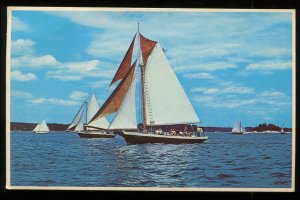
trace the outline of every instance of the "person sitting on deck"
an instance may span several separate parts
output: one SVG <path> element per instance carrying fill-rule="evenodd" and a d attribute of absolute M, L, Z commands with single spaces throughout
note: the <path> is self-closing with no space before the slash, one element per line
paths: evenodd
<path fill-rule="evenodd" d="M 176 135 L 176 133 L 174 129 L 172 129 L 171 128 L 170 133 L 172 136 Z"/>
<path fill-rule="evenodd" d="M 162 134 L 162 129 L 160 128 L 154 131 L 156 132 L 154 133 L 158 134 Z"/>
<path fill-rule="evenodd" d="M 197 126 L 197 131 L 196 136 L 199 137 L 201 136 L 202 128 L 198 127 Z"/>

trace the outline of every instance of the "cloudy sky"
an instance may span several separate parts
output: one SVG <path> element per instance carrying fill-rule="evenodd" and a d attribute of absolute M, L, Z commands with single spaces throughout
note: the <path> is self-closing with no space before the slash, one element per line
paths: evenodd
<path fill-rule="evenodd" d="M 141 32 L 145 37 L 159 42 L 166 51 L 166 55 L 204 126 L 232 126 L 236 119 L 240 119 L 245 126 L 255 126 L 261 123 L 272 123 L 291 127 L 292 123 L 292 12 L 286 12 L 143 12 L 129 11 L 125 12 L 97 11 L 31 11 L 13 10 L 11 21 L 11 57 L 10 61 L 11 97 L 11 122 L 39 122 L 44 119 L 51 123 L 70 123 L 87 95 L 95 94 L 101 106 L 112 90 L 107 91 L 108 86 L 124 55 L 137 29 L 137 22 L 139 22 Z"/>

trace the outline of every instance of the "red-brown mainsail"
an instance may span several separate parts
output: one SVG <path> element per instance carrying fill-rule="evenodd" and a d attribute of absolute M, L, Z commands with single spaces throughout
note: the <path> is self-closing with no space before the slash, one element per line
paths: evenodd
<path fill-rule="evenodd" d="M 132 56 L 134 47 L 135 39 L 136 35 L 135 35 L 124 57 L 114 77 L 111 82 L 109 87 L 114 83 L 119 80 L 122 80 L 130 69 L 131 67 Z"/>

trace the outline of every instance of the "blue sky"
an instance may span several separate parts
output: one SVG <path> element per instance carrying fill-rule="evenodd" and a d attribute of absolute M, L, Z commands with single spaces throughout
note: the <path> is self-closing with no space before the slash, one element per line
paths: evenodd
<path fill-rule="evenodd" d="M 44 119 L 51 123 L 70 123 L 86 96 L 94 92 L 100 105 L 105 101 L 111 91 L 107 92 L 107 88 L 125 53 L 137 29 L 137 22 L 139 22 L 141 32 L 145 37 L 160 42 L 161 46 L 166 49 L 166 55 L 184 88 L 204 126 L 232 126 L 236 119 L 240 119 L 245 126 L 255 126 L 261 123 L 272 123 L 292 127 L 292 12 L 154 12 L 68 11 L 29 11 L 13 10 L 12 15 L 11 48 L 11 122 L 39 122 Z"/>

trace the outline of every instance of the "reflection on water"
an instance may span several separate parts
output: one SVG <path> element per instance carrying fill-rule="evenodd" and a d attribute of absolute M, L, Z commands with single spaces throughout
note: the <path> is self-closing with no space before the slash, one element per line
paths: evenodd
<path fill-rule="evenodd" d="M 12 132 L 11 137 L 11 185 L 16 186 L 121 186 L 148 187 L 207 187 L 217 188 L 224 187 L 261 188 L 291 188 L 291 134 L 250 134 L 239 136 L 223 133 L 214 134 L 208 132 L 209 140 L 202 144 L 184 144 L 176 145 L 157 144 L 127 145 L 121 136 L 117 136 L 113 139 L 80 139 L 76 134 L 60 132 L 53 132 L 43 135 L 37 135 L 30 132 Z"/>

